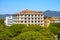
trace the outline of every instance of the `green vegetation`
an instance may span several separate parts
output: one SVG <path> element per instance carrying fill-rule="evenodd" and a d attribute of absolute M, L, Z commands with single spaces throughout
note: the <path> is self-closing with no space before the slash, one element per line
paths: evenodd
<path fill-rule="evenodd" d="M 60 23 L 56 23 L 52 24 L 48 27 L 46 28 L 47 27 L 42 27 L 38 25 L 30 25 L 28 26 L 24 24 L 15 24 L 11 26 L 7 27 L 4 27 L 4 23 L 1 23 L 0 26 L 1 26 L 0 31 L 0 40 L 56 40 L 56 36 L 55 38 L 56 35 L 60 35 Z M 1 22 L 2 22 L 2 21 L 1 20 Z"/>
<path fill-rule="evenodd" d="M 4 19 L 0 19 L 0 28 L 6 27 L 5 26 L 5 24 Z"/>

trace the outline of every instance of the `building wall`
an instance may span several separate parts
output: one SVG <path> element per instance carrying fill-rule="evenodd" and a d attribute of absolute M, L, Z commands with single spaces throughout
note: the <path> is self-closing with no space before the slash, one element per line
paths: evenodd
<path fill-rule="evenodd" d="M 50 25 L 50 20 L 46 19 L 44 21 L 44 25 L 45 27 L 49 27 Z"/>
<path fill-rule="evenodd" d="M 22 13 L 17 14 L 19 15 L 15 15 L 7 17 L 6 18 L 6 25 L 17 24 L 28 24 L 26 25 L 33 24 L 38 24 L 42 26 L 44 26 L 44 15 L 40 13 L 41 14 L 39 14 L 35 12 L 34 11 L 32 15 L 31 11 L 28 11 L 28 14 L 27 12 L 25 13 L 20 14 Z M 30 13 L 29 14 L 29 12 L 30 12 Z"/>
<path fill-rule="evenodd" d="M 8 25 L 8 26 L 12 24 L 12 16 L 8 16 L 7 18 L 6 16 L 6 25 Z"/>

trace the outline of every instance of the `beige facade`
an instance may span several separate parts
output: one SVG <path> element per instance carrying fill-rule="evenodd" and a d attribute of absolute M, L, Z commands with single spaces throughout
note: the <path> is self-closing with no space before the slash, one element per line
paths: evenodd
<path fill-rule="evenodd" d="M 27 10 L 24 10 L 18 13 L 11 15 L 13 16 L 6 17 L 6 25 L 17 24 L 25 24 L 29 25 L 32 24 L 36 24 L 42 26 L 44 26 L 44 16 L 42 11 L 36 11 L 25 9 Z M 9 17 L 10 17 L 10 18 L 9 19 Z"/>

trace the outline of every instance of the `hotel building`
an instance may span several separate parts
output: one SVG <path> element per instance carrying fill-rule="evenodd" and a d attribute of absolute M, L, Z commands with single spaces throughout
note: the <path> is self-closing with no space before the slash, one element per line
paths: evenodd
<path fill-rule="evenodd" d="M 18 13 L 14 14 L 11 16 L 7 16 L 6 19 L 6 25 L 9 26 L 13 24 L 22 24 L 31 25 L 32 24 L 33 25 L 38 24 L 36 25 L 44 26 L 44 16 L 42 11 L 36 11 L 25 9 L 27 10 L 24 10 Z"/>

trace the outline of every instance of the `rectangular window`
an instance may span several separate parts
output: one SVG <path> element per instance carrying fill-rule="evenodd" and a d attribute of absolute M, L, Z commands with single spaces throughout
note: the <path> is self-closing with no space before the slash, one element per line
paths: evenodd
<path fill-rule="evenodd" d="M 35 16 L 37 16 L 36 14 Z"/>
<path fill-rule="evenodd" d="M 37 23 L 37 21 L 34 22 Z"/>
<path fill-rule="evenodd" d="M 32 16 L 33 18 L 33 15 Z"/>
<path fill-rule="evenodd" d="M 24 22 L 27 23 L 27 21 Z"/>
<path fill-rule="evenodd" d="M 33 21 L 33 18 L 32 19 Z"/>
<path fill-rule="evenodd" d="M 29 15 L 28 15 L 29 17 L 31 16 Z"/>
<path fill-rule="evenodd" d="M 35 20 L 37 19 L 36 17 Z"/>
<path fill-rule="evenodd" d="M 42 20 L 41 22 L 43 22 Z"/>
<path fill-rule="evenodd" d="M 30 18 L 27 19 L 30 20 Z"/>
<path fill-rule="evenodd" d="M 30 23 L 30 21 L 27 22 Z"/>
<path fill-rule="evenodd" d="M 33 24 L 33 21 L 32 22 Z"/>
<path fill-rule="evenodd" d="M 26 17 L 25 20 L 27 19 Z"/>
<path fill-rule="evenodd" d="M 23 23 L 23 21 L 20 22 Z"/>
<path fill-rule="evenodd" d="M 26 14 L 25 16 L 27 16 Z"/>
<path fill-rule="evenodd" d="M 39 17 L 38 20 L 40 19 Z"/>
<path fill-rule="evenodd" d="M 38 17 L 40 16 L 39 14 Z"/>
<path fill-rule="evenodd" d="M 40 21 L 37 22 L 40 23 Z"/>
<path fill-rule="evenodd" d="M 41 16 L 43 16 L 42 14 Z"/>

